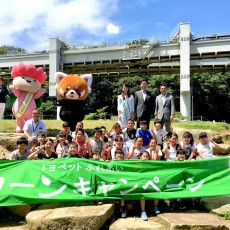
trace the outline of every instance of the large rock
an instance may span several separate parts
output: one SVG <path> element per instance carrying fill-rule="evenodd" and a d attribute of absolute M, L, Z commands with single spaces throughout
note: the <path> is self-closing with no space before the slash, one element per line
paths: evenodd
<path fill-rule="evenodd" d="M 220 135 L 214 135 L 213 138 L 214 141 L 219 144 L 224 142 L 223 141 L 222 139 L 224 138 Z"/>
<path fill-rule="evenodd" d="M 176 230 L 182 229 L 203 230 L 229 230 L 229 223 L 224 221 L 217 216 L 212 214 L 206 213 L 165 213 L 158 216 L 163 222 L 165 224 L 165 228 L 163 229 Z"/>
<path fill-rule="evenodd" d="M 201 199 L 201 203 L 207 211 L 210 211 L 214 213 L 219 215 L 224 216 L 225 212 L 230 212 L 230 195 L 226 196 L 222 196 L 212 197 L 203 198 Z"/>
<path fill-rule="evenodd" d="M 214 154 L 221 155 L 226 155 L 230 154 L 230 145 L 228 144 L 217 144 L 222 148 L 220 149 L 215 149 L 217 148 L 213 149 Z"/>
<path fill-rule="evenodd" d="M 190 131 L 188 132 L 192 133 L 195 143 L 198 144 L 199 142 L 199 134 L 202 132 L 206 132 L 209 138 L 212 139 L 214 135 L 215 135 L 217 134 L 212 131 L 208 130 L 200 130 L 192 129 L 194 130 L 183 128 L 174 128 L 173 131 L 174 132 L 178 134 L 179 140 L 183 139 L 182 138 L 183 133 L 187 131 Z"/>
<path fill-rule="evenodd" d="M 30 229 L 26 226 L 28 225 L 20 225 L 18 226 L 13 226 L 1 227 L 0 226 L 1 230 L 28 230 Z"/>
<path fill-rule="evenodd" d="M 16 143 L 18 138 L 24 135 L 21 133 L 17 134 L 19 133 L 0 133 L 0 145 L 4 147 L 6 149 L 11 152 L 17 148 L 17 147 Z"/>
<path fill-rule="evenodd" d="M 1 161 L 3 159 L 9 159 L 9 157 L 11 152 L 7 150 L 7 149 L 0 145 L 0 157 Z"/>
<path fill-rule="evenodd" d="M 135 230 L 139 229 L 144 230 L 162 230 L 166 229 L 164 226 L 159 223 L 158 223 L 154 220 L 157 218 L 149 218 L 148 221 L 143 221 L 140 217 L 136 218 L 128 217 L 130 218 L 121 219 L 123 218 L 118 219 L 111 225 L 109 229 L 112 230 L 127 230 L 131 229 Z"/>
<path fill-rule="evenodd" d="M 52 209 L 36 210 L 32 211 L 26 216 L 26 220 L 29 228 L 33 230 L 38 229 L 44 229 L 55 230 L 59 229 L 63 230 L 68 229 L 74 229 L 79 230 L 84 229 L 92 229 L 96 230 L 101 228 L 104 224 L 112 215 L 114 211 L 114 204 L 103 204 L 105 205 L 93 206 L 69 207 L 64 207 Z"/>

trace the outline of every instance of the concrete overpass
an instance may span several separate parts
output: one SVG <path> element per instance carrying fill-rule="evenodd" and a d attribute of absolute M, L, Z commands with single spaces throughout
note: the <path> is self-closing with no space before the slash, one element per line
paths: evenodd
<path fill-rule="evenodd" d="M 230 34 L 215 34 L 207 36 L 194 37 L 191 32 L 189 23 L 181 23 L 172 33 L 169 38 L 164 41 L 158 38 L 153 38 L 147 41 L 142 39 L 123 43 L 107 43 L 90 45 L 71 45 L 61 38 L 50 38 L 50 50 L 47 52 L 27 54 L 9 54 L 0 56 L 0 75 L 6 78 L 10 78 L 10 72 L 13 65 L 21 61 L 27 64 L 32 63 L 38 66 L 42 66 L 49 76 L 49 92 L 50 96 L 56 96 L 54 73 L 58 71 L 62 71 L 66 73 L 76 73 L 80 74 L 87 73 L 91 73 L 94 77 L 99 76 L 141 76 L 159 74 L 163 74 L 180 73 L 180 111 L 184 116 L 191 117 L 191 97 L 190 74 L 194 72 L 213 71 L 226 71 L 230 70 Z"/>

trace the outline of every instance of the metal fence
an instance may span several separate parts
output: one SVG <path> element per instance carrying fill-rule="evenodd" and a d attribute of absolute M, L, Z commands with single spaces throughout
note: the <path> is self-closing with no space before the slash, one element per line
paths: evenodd
<path fill-rule="evenodd" d="M 210 120 L 202 116 L 193 116 L 193 120 L 207 121 L 211 121 Z"/>

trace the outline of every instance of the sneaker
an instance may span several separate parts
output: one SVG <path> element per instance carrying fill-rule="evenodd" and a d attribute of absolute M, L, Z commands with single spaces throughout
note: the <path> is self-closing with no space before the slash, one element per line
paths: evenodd
<path fill-rule="evenodd" d="M 181 210 L 186 210 L 188 208 L 184 205 L 180 205 L 179 208 Z"/>
<path fill-rule="evenodd" d="M 160 213 L 160 212 L 157 206 L 154 206 L 153 209 L 153 211 L 155 215 L 159 215 Z"/>
<path fill-rule="evenodd" d="M 121 217 L 124 218 L 127 216 L 127 212 L 124 206 L 121 206 Z"/>
<path fill-rule="evenodd" d="M 142 211 L 141 214 L 141 218 L 143 221 L 147 221 L 148 219 L 148 218 L 145 211 Z"/>

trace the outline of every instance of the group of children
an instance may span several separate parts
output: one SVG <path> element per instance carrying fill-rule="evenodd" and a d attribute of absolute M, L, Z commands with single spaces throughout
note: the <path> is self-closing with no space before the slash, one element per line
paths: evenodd
<path fill-rule="evenodd" d="M 94 128 L 92 139 L 90 140 L 83 127 L 83 123 L 78 121 L 75 132 L 71 132 L 69 126 L 66 122 L 63 125 L 63 130 L 60 131 L 55 139 L 47 138 L 45 133 L 39 133 L 37 137 L 37 144 L 28 149 L 28 140 L 24 137 L 20 137 L 17 142 L 17 149 L 11 153 L 10 160 L 21 160 L 48 159 L 53 160 L 56 158 L 69 158 L 71 157 L 86 158 L 94 160 L 101 160 L 105 161 L 130 159 L 151 160 L 163 160 L 180 161 L 213 158 L 213 148 L 220 148 L 220 146 L 213 141 L 208 139 L 207 133 L 203 132 L 199 134 L 200 143 L 196 146 L 194 142 L 193 135 L 189 132 L 184 132 L 181 141 L 178 140 L 178 135 L 172 132 L 168 133 L 161 127 L 161 121 L 155 120 L 153 129 L 147 129 L 147 121 L 140 121 L 140 128 L 135 129 L 134 121 L 129 119 L 127 128 L 122 129 L 119 123 L 115 123 L 111 129 L 107 132 L 104 126 Z M 141 218 L 144 220 L 149 220 L 145 211 L 145 200 L 140 200 L 141 214 Z M 126 217 L 127 213 L 123 199 L 121 202 L 121 216 Z M 160 214 L 157 204 L 158 204 L 158 200 L 154 200 L 153 213 L 156 215 Z"/>

